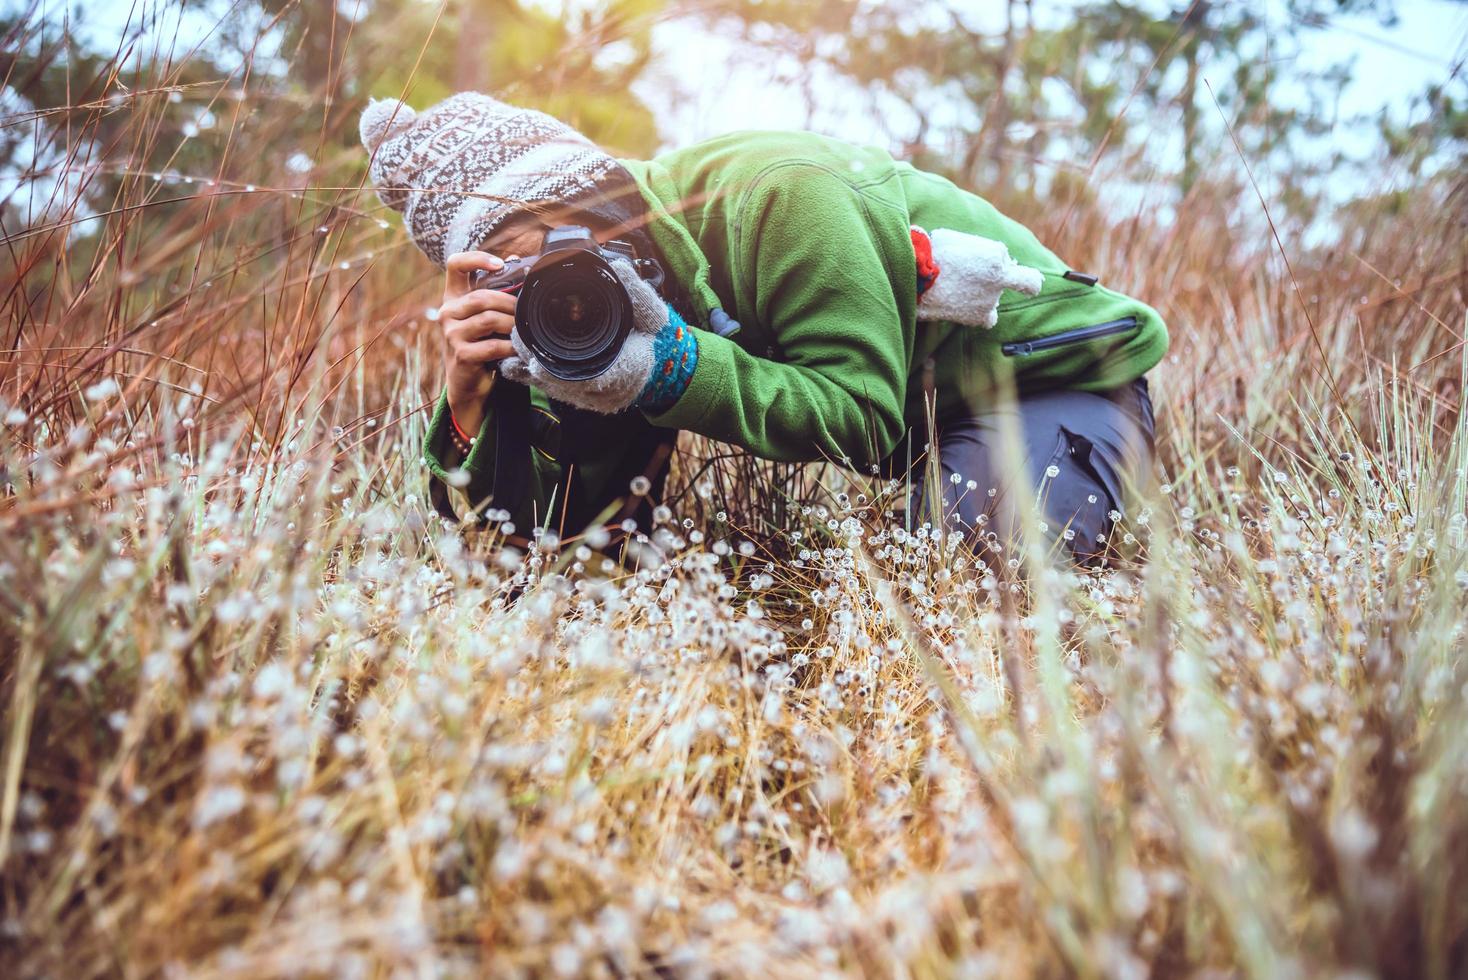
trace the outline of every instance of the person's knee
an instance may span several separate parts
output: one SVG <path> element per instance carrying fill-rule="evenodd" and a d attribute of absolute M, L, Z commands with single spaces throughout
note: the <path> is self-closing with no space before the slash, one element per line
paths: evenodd
<path fill-rule="evenodd" d="M 1144 419 L 1111 400 L 1085 392 L 1047 392 L 1022 400 L 1018 422 L 1023 463 L 1018 472 L 998 464 L 990 445 L 995 428 L 987 418 L 966 420 L 945 432 L 942 442 L 943 493 L 947 526 L 981 547 L 1001 546 L 1012 556 L 1016 549 L 1022 510 L 1033 503 L 1035 519 L 1049 544 L 1078 564 L 1089 565 L 1103 560 L 1113 528 L 1113 514 L 1123 512 L 1124 480 L 1136 478 L 1151 463 L 1151 411 Z"/>
<path fill-rule="evenodd" d="M 1049 540 L 1065 550 L 1073 561 L 1083 566 L 1097 563 L 1102 559 L 1112 527 L 1112 514 L 1119 508 L 1113 492 L 1102 477 L 1093 458 L 1093 446 L 1088 439 L 1062 426 L 1055 451 L 1046 462 L 1038 480 L 1038 505 L 1043 531 Z"/>
<path fill-rule="evenodd" d="M 1103 556 L 1112 526 L 1111 515 L 1118 503 L 1093 461 L 1088 439 L 1060 426 L 1053 447 L 1048 453 L 1032 455 L 1026 462 L 1024 478 L 1009 481 L 1006 485 L 989 487 L 964 481 L 945 496 L 945 517 L 951 529 L 964 534 L 972 548 L 987 554 L 1014 557 L 1021 549 L 1020 534 L 1026 518 L 1020 511 L 1027 504 L 1033 507 L 1032 518 L 1045 546 L 1080 566 L 1096 564 Z"/>

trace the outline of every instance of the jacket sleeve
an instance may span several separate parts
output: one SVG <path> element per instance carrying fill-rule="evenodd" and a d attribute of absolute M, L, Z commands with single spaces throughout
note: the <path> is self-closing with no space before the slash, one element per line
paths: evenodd
<path fill-rule="evenodd" d="M 450 412 L 445 388 L 438 401 L 424 439 L 423 462 L 435 479 L 458 490 L 474 510 L 483 510 L 494 506 L 489 498 L 493 488 L 496 451 L 494 418 L 488 410 L 469 455 L 456 465 L 445 463 L 454 457 L 449 436 Z M 526 533 L 533 527 L 546 521 L 554 504 L 554 493 L 561 480 L 561 467 L 553 456 L 532 446 L 523 464 L 531 471 L 529 501 L 517 512 L 511 512 L 511 518 L 520 533 Z M 457 469 L 463 476 L 454 475 Z"/>
<path fill-rule="evenodd" d="M 795 163 L 767 171 L 738 210 L 741 226 L 730 277 L 738 290 L 743 284 L 760 326 L 774 338 L 781 361 L 754 356 L 729 339 L 695 327 L 699 362 L 686 391 L 668 411 L 647 416 L 655 425 L 687 429 L 746 449 L 759 456 L 780 461 L 832 460 L 865 469 L 890 452 L 901 436 L 912 331 L 905 330 L 894 289 L 914 288 L 911 282 L 888 272 L 892 256 L 883 255 L 863 195 L 843 177 L 813 164 Z"/>

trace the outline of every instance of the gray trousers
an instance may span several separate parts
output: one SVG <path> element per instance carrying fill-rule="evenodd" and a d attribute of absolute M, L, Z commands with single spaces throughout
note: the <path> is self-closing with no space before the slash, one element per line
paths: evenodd
<path fill-rule="evenodd" d="M 1127 488 L 1149 480 L 1154 456 L 1154 417 L 1147 380 L 1142 378 L 1123 387 L 1100 393 L 1064 390 L 1023 393 L 1012 403 L 997 405 L 975 414 L 939 420 L 936 438 L 941 467 L 944 516 L 951 526 L 964 532 L 975 546 L 1002 554 L 1018 531 L 1018 494 L 1030 494 L 1047 538 L 1062 547 L 1078 565 L 1100 563 L 1113 524 L 1112 513 L 1126 514 Z M 1011 424 L 1018 437 L 1021 472 L 1005 472 L 999 432 Z M 933 519 L 916 467 L 912 471 L 915 487 L 909 513 L 929 522 Z M 907 455 L 901 446 L 892 458 Z"/>

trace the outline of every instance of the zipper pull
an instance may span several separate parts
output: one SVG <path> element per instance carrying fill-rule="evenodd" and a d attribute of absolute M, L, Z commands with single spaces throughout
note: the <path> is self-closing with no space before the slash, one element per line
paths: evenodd
<path fill-rule="evenodd" d="M 1095 286 L 1099 281 L 1097 276 L 1072 270 L 1069 270 L 1062 275 L 1064 279 L 1080 283 L 1087 286 Z"/>
<path fill-rule="evenodd" d="M 730 337 L 739 332 L 741 328 L 740 324 L 726 313 L 722 308 L 713 308 L 709 314 L 709 328 L 716 334 L 722 337 Z"/>

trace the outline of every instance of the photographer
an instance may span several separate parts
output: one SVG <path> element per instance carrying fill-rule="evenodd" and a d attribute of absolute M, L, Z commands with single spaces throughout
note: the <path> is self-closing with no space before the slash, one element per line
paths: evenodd
<path fill-rule="evenodd" d="M 1168 333 L 1157 311 L 1069 268 L 1027 230 L 979 197 L 881 152 L 809 133 L 749 131 L 727 134 L 646 160 L 614 159 L 553 117 L 463 92 L 419 114 L 399 103 L 375 102 L 362 114 L 362 140 L 372 154 L 369 173 L 383 201 L 401 212 L 416 244 L 447 273 L 441 316 L 449 381 L 429 427 L 425 458 L 438 479 L 458 483 L 471 504 L 503 507 L 515 497 L 514 520 L 578 531 L 620 496 L 639 473 L 650 477 L 655 500 L 668 442 L 683 428 L 777 461 L 835 460 L 864 473 L 903 474 L 930 443 L 940 454 L 946 517 L 974 535 L 1001 541 L 1013 531 L 1016 494 L 1038 494 L 1048 531 L 1081 563 L 1097 560 L 1129 481 L 1144 479 L 1152 459 L 1152 412 L 1144 374 L 1164 356 Z M 628 298 L 633 324 L 611 366 L 595 377 L 567 380 L 532 350 L 515 321 L 518 300 L 508 292 L 470 288 L 474 271 L 495 272 L 507 257 L 539 251 L 545 231 L 563 224 L 585 225 L 601 243 L 620 238 L 664 270 L 660 295 L 623 257 L 608 261 Z M 532 412 L 510 432 L 485 407 L 517 385 L 529 385 Z M 1006 473 L 999 460 L 999 430 L 1010 422 L 1019 435 L 1024 472 Z M 927 400 L 933 401 L 937 431 L 925 432 Z M 524 436 L 528 448 L 506 454 L 507 440 Z"/>

